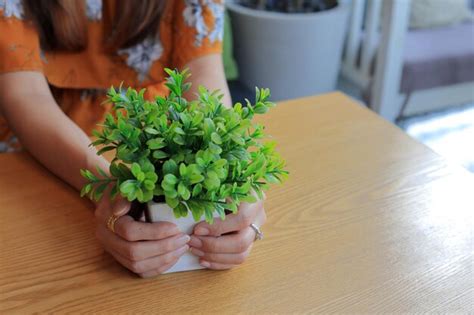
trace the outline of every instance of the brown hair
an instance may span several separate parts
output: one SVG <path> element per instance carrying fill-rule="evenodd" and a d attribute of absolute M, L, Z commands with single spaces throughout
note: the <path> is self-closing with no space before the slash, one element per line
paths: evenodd
<path fill-rule="evenodd" d="M 85 14 L 85 0 L 23 0 L 27 16 L 33 21 L 39 33 L 41 46 L 46 50 L 57 50 L 78 51 L 84 49 L 87 45 L 87 20 Z M 138 1 L 124 0 L 115 0 L 115 12 L 106 14 L 111 20 L 108 38 L 104 44 L 110 48 L 124 48 L 129 47 L 143 40 L 148 36 L 157 34 L 160 19 L 167 1 L 173 0 L 142 0 Z M 105 0 L 103 8 L 107 9 Z"/>

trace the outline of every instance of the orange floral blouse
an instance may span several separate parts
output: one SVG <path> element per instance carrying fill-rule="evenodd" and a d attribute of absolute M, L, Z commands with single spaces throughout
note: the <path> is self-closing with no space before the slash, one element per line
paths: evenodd
<path fill-rule="evenodd" d="M 89 134 L 102 119 L 110 107 L 101 105 L 104 99 L 106 89 L 112 85 L 117 86 L 123 82 L 124 86 L 130 86 L 136 88 L 147 88 L 148 98 L 164 94 L 164 67 L 181 68 L 195 58 L 210 54 L 220 53 L 222 48 L 224 16 L 223 0 L 161 0 L 168 2 L 160 22 L 160 31 L 157 37 L 150 37 L 135 46 L 118 50 L 114 53 L 106 52 L 102 44 L 106 35 L 103 30 L 107 28 L 102 18 L 103 9 L 113 9 L 115 0 L 77 0 L 86 2 L 86 13 L 88 21 L 88 44 L 86 49 L 80 52 L 66 52 L 44 51 L 40 47 L 38 34 L 31 22 L 25 19 L 21 0 L 0 0 L 0 74 L 19 71 L 37 71 L 44 74 L 59 106 L 73 121 Z M 21 147 L 5 121 L 0 115 L 0 152 L 16 150 Z"/>

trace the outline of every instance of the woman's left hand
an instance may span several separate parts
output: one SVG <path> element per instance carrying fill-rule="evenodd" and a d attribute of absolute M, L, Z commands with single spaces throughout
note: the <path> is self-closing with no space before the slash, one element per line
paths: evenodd
<path fill-rule="evenodd" d="M 188 244 L 193 254 L 199 257 L 201 265 L 206 268 L 218 270 L 229 269 L 244 262 L 250 252 L 257 233 L 249 225 L 253 223 L 259 228 L 266 222 L 266 216 L 263 199 L 253 203 L 242 203 L 239 207 L 237 214 L 231 214 L 226 216 L 225 220 L 215 219 L 212 225 L 202 222 L 196 225 L 191 240 Z"/>

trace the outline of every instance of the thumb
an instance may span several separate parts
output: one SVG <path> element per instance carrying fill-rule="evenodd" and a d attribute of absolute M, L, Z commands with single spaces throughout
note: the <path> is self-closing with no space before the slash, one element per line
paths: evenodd
<path fill-rule="evenodd" d="M 112 209 L 112 211 L 113 215 L 118 216 L 123 216 L 127 214 L 129 212 L 131 204 L 129 201 L 124 198 L 120 197 L 117 197 L 117 199 L 114 203 Z"/>

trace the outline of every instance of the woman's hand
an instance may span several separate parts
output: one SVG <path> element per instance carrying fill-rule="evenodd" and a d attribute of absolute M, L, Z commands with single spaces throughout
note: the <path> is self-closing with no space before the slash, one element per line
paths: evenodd
<path fill-rule="evenodd" d="M 95 213 L 97 221 L 96 228 L 96 235 L 106 251 L 110 253 L 118 262 L 141 277 L 152 277 L 162 273 L 174 265 L 177 261 L 189 248 L 187 244 L 191 238 L 188 235 L 181 233 L 176 225 L 169 222 L 149 223 L 134 221 L 132 217 L 126 215 L 130 208 L 130 203 L 126 200 L 118 197 L 116 202 L 112 204 L 109 197 L 106 194 L 97 205 Z M 115 223 L 115 234 L 107 228 L 107 221 L 112 214 L 120 217 Z"/>
<path fill-rule="evenodd" d="M 225 220 L 215 219 L 212 225 L 202 222 L 196 225 L 194 232 L 189 243 L 192 253 L 200 258 L 201 265 L 206 268 L 220 270 L 232 268 L 244 262 L 250 252 L 257 233 L 250 227 L 252 223 L 259 227 L 265 223 L 266 219 L 266 215 L 262 200 L 251 204 L 247 203 L 242 203 L 237 214 L 226 215 Z"/>

